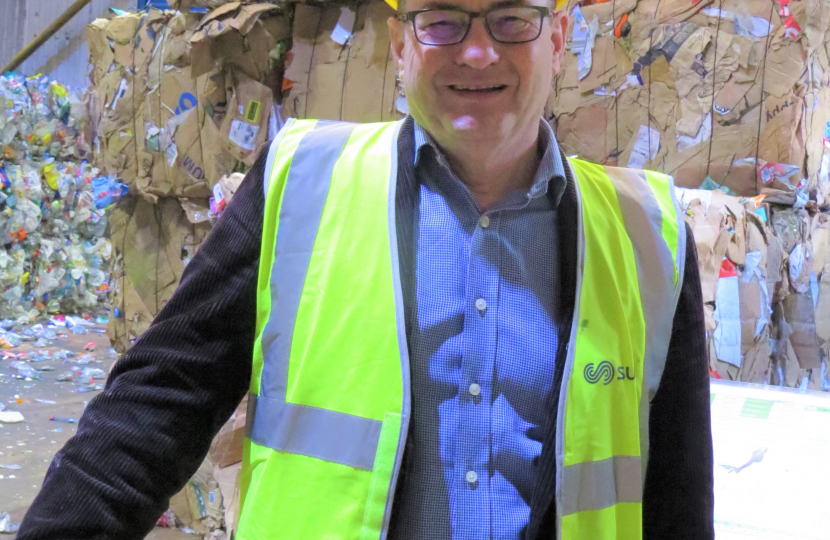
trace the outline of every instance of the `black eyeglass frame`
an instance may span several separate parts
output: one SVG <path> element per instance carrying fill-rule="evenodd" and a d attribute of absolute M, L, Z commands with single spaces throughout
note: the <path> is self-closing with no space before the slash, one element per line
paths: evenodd
<path fill-rule="evenodd" d="M 414 34 L 419 43 L 429 46 L 447 46 L 456 45 L 463 42 L 469 34 L 472 24 L 473 19 L 480 17 L 483 19 L 485 28 L 491 38 L 496 42 L 504 44 L 519 44 L 528 43 L 534 41 L 540 37 L 542 30 L 544 18 L 550 15 L 551 11 L 547 6 L 523 5 L 506 6 L 503 5 L 476 12 L 467 10 L 460 8 L 432 8 L 410 11 L 403 14 L 397 18 L 403 22 L 411 22 Z M 527 8 L 532 9 L 540 13 L 540 21 L 539 30 L 536 36 L 531 39 L 520 41 L 502 41 L 495 37 L 488 23 L 487 16 L 492 12 L 504 9 L 516 8 L 515 7 Z M 415 19 L 419 14 L 432 11 L 450 11 L 464 13 L 470 17 L 468 23 L 466 31 L 458 41 L 451 43 L 438 44 L 432 43 L 426 43 L 418 36 L 418 32 L 415 25 Z"/>

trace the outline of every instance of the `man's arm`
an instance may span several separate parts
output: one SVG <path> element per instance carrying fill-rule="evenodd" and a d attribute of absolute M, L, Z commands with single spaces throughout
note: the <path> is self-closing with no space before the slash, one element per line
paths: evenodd
<path fill-rule="evenodd" d="M 691 231 L 687 226 L 687 241 L 685 275 L 678 307 L 676 312 L 666 365 L 660 385 L 651 405 L 650 422 L 650 451 L 643 503 L 644 538 L 648 540 L 683 539 L 703 540 L 714 538 L 713 521 L 714 502 L 713 487 L 713 466 L 708 367 L 702 298 L 696 250 Z"/>
<path fill-rule="evenodd" d="M 216 432 L 233 412 L 249 387 L 256 318 L 256 287 L 264 205 L 262 182 L 267 149 L 246 177 L 226 211 L 199 252 L 185 270 L 179 288 L 145 334 L 115 365 L 104 392 L 92 400 L 80 420 L 77 433 L 54 458 L 41 490 L 21 525 L 18 540 L 127 540 L 144 538 L 173 496 L 199 467 Z"/>

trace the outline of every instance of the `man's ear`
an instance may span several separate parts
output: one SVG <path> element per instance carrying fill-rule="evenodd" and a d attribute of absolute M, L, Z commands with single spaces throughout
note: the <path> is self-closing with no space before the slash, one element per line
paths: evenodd
<path fill-rule="evenodd" d="M 399 70 L 403 69 L 403 53 L 405 37 L 405 27 L 403 23 L 395 17 L 390 17 L 387 21 L 390 39 L 391 52 Z"/>
<path fill-rule="evenodd" d="M 569 24 L 569 17 L 564 11 L 552 14 L 552 29 L 551 38 L 553 47 L 552 72 L 554 76 L 561 70 L 565 52 L 566 36 Z"/>

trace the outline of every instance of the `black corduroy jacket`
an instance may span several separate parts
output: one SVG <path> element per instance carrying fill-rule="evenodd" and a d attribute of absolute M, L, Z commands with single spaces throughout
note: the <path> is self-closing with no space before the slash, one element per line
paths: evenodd
<path fill-rule="evenodd" d="M 201 250 L 186 269 L 177 292 L 133 348 L 118 361 L 102 393 L 91 401 L 80 421 L 77 434 L 60 450 L 51 464 L 42 489 L 21 525 L 18 540 L 131 540 L 145 537 L 170 499 L 199 467 L 215 434 L 248 391 L 255 331 L 257 282 L 264 203 L 262 185 L 266 156 L 263 152 Z M 643 500 L 644 539 L 648 540 L 704 540 L 713 538 L 713 466 L 704 321 L 695 245 L 687 227 L 686 269 L 663 379 L 652 403 L 649 433 L 650 451 Z M 556 408 L 573 312 L 576 277 L 576 235 L 577 201 L 573 179 L 568 177 L 568 186 L 558 206 L 561 277 L 560 349 L 557 353 L 554 386 L 548 405 L 549 411 L 531 506 L 530 522 L 524 535 L 527 540 L 555 539 L 554 479 L 555 475 L 554 443 Z M 413 172 L 414 146 L 410 119 L 403 129 L 399 142 L 397 216 L 402 283 L 405 303 L 414 297 L 414 248 L 410 231 L 417 184 Z M 393 512 L 390 539 L 406 540 L 406 531 L 397 529 Z M 407 481 L 404 465 L 398 485 Z"/>

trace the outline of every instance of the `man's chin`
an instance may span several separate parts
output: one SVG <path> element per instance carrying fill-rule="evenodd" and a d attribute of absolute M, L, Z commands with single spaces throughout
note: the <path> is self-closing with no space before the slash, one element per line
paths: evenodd
<path fill-rule="evenodd" d="M 454 130 L 460 132 L 471 132 L 483 135 L 491 136 L 501 131 L 510 130 L 506 127 L 511 124 L 511 119 L 505 116 L 502 111 L 487 114 L 483 113 L 456 115 L 451 119 L 451 123 Z"/>
<path fill-rule="evenodd" d="M 482 127 L 482 123 L 477 116 L 473 115 L 462 115 L 454 119 L 452 123 L 453 127 L 456 131 L 473 131 L 478 129 Z"/>

